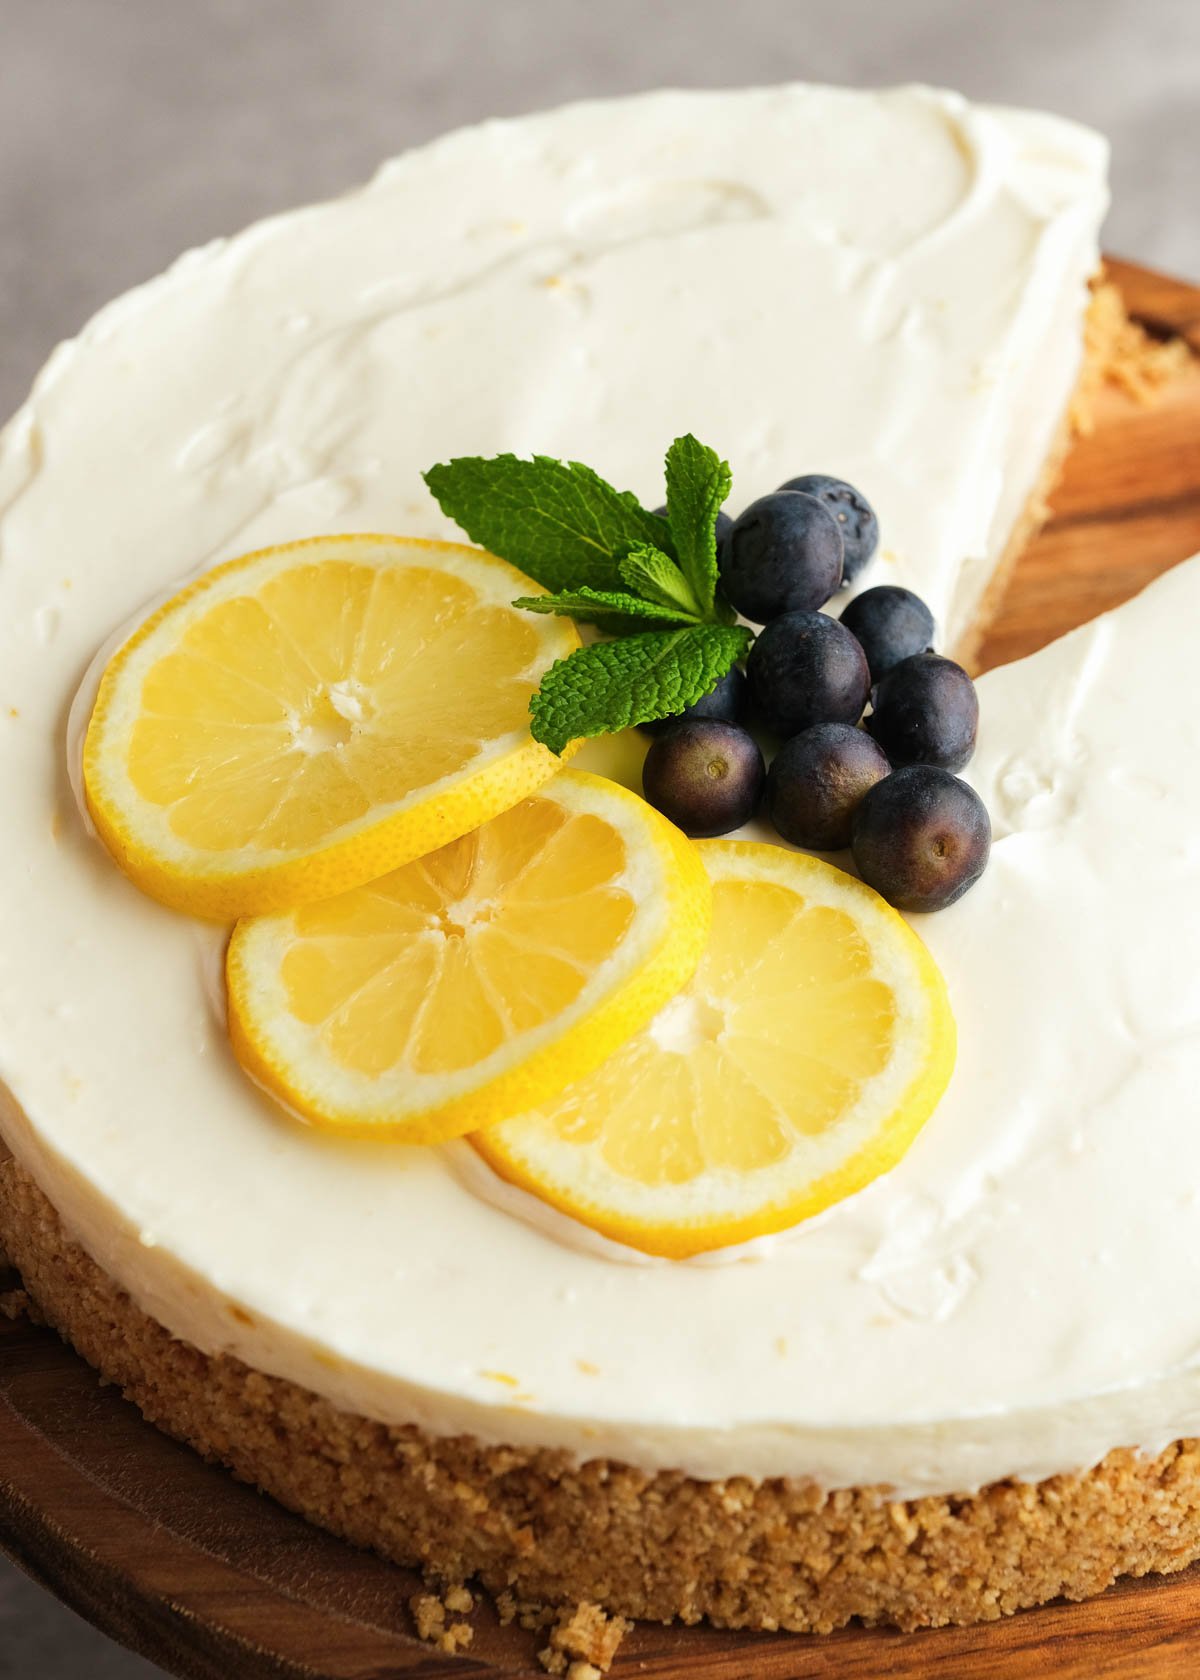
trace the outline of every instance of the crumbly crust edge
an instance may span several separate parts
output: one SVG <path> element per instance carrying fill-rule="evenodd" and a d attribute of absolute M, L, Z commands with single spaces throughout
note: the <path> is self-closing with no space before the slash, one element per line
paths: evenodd
<path fill-rule="evenodd" d="M 494 1594 L 550 1606 L 590 1604 L 620 1616 L 767 1630 L 830 1631 L 853 1619 L 911 1629 L 992 1619 L 1061 1596 L 1078 1599 L 1100 1592 L 1121 1575 L 1180 1570 L 1200 1555 L 1200 1441 L 1178 1441 L 1154 1458 L 1114 1450 L 1093 1470 L 1030 1484 L 999 1482 L 976 1493 L 896 1502 L 868 1486 L 829 1493 L 797 1480 L 702 1482 L 674 1472 L 651 1473 L 614 1461 L 575 1462 L 562 1452 L 488 1446 L 470 1437 L 438 1437 L 413 1427 L 390 1427 L 347 1413 L 302 1387 L 178 1341 L 143 1311 L 64 1231 L 56 1211 L 25 1171 L 12 1159 L 0 1164 L 0 1240 L 38 1314 L 162 1429 L 320 1526 L 448 1583 L 476 1579 Z"/>

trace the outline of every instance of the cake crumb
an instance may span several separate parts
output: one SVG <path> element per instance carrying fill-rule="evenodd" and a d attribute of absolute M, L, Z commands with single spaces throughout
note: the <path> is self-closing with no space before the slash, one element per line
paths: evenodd
<path fill-rule="evenodd" d="M 435 1642 L 445 1630 L 445 1608 L 440 1599 L 431 1593 L 422 1593 L 414 1596 L 410 1603 L 418 1637 L 427 1642 Z"/>
<path fill-rule="evenodd" d="M 453 1655 L 466 1649 L 472 1643 L 474 1630 L 469 1623 L 461 1621 L 447 1623 L 447 1610 L 468 1610 L 474 1607 L 472 1596 L 464 1587 L 451 1587 L 442 1597 L 432 1592 L 417 1594 L 409 1601 L 418 1637 L 443 1653 Z"/>
<path fill-rule="evenodd" d="M 609 1615 L 597 1604 L 585 1601 L 560 1613 L 551 1631 L 549 1644 L 539 1655 L 539 1660 L 548 1673 L 567 1676 L 567 1680 L 590 1680 L 609 1669 L 620 1645 L 633 1623 L 621 1617 Z"/>
<path fill-rule="evenodd" d="M 456 1654 L 468 1648 L 473 1640 L 473 1629 L 468 1622 L 452 1622 L 437 1643 L 438 1649 L 447 1654 Z"/>
<path fill-rule="evenodd" d="M 4 1273 L 0 1270 L 0 1317 L 14 1322 L 20 1319 L 32 1316 L 30 1299 L 27 1293 L 18 1283 L 11 1287 L 7 1287 Z"/>
<path fill-rule="evenodd" d="M 525 1631 L 537 1631 L 550 1625 L 555 1619 L 555 1612 L 543 1604 L 521 1600 L 510 1590 L 506 1589 L 495 1595 L 494 1603 L 500 1625 L 507 1626 L 515 1622 Z"/>

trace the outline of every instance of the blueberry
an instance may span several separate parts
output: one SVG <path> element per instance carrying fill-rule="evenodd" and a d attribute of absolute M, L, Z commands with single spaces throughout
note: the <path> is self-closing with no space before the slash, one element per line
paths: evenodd
<path fill-rule="evenodd" d="M 935 911 L 956 902 L 979 879 L 987 865 L 991 842 L 991 825 L 985 805 L 970 786 L 943 769 L 926 765 L 903 767 L 877 784 L 863 799 L 852 822 L 851 842 L 854 859 L 862 879 L 900 910 Z"/>
<path fill-rule="evenodd" d="M 844 722 L 816 725 L 786 741 L 773 761 L 766 782 L 766 805 L 771 821 L 782 838 L 796 845 L 820 851 L 840 850 L 849 845 L 852 817 L 866 794 L 891 771 L 883 750 L 862 730 Z"/>
<path fill-rule="evenodd" d="M 920 653 L 901 662 L 885 675 L 874 690 L 874 708 L 866 726 L 895 765 L 922 763 L 954 772 L 965 765 L 974 751 L 979 714 L 978 699 L 970 676 L 955 662 L 931 653 Z"/>
<path fill-rule="evenodd" d="M 751 735 L 735 723 L 703 718 L 675 723 L 653 741 L 643 765 L 643 791 L 648 801 L 691 837 L 709 837 L 724 834 L 743 825 L 755 814 L 761 795 L 766 772 L 761 751 Z"/>
<path fill-rule="evenodd" d="M 858 639 L 866 654 L 873 682 L 877 683 L 892 668 L 912 656 L 930 650 L 934 639 L 935 625 L 931 611 L 916 594 L 900 586 L 882 585 L 867 590 L 849 602 L 839 620 Z"/>
<path fill-rule="evenodd" d="M 734 522 L 731 516 L 722 510 L 719 510 L 716 516 L 715 525 L 715 536 L 719 548 L 732 528 Z M 667 516 L 667 510 L 665 505 L 652 510 L 655 515 L 665 520 Z"/>
<path fill-rule="evenodd" d="M 746 709 L 747 697 L 747 680 L 743 671 L 735 665 L 721 678 L 710 692 L 678 714 L 641 725 L 643 731 L 656 736 L 677 722 L 695 719 L 715 719 L 735 723 L 741 721 Z"/>
<path fill-rule="evenodd" d="M 836 518 L 815 497 L 779 491 L 755 500 L 735 521 L 719 553 L 724 594 L 738 612 L 754 623 L 765 623 L 787 612 L 820 608 L 837 590 L 842 580 L 843 540 Z"/>
<path fill-rule="evenodd" d="M 746 667 L 750 691 L 767 727 L 785 739 L 821 722 L 855 723 L 861 716 L 869 697 L 870 681 L 866 658 L 855 638 L 836 621 L 817 611 L 796 611 L 776 618 L 763 629 L 751 648 Z"/>
<path fill-rule="evenodd" d="M 836 518 L 841 529 L 844 545 L 843 587 L 853 581 L 874 555 L 878 546 L 879 532 L 878 519 L 869 503 L 854 487 L 841 480 L 821 474 L 811 474 L 789 480 L 781 489 L 810 495 L 821 501 Z"/>

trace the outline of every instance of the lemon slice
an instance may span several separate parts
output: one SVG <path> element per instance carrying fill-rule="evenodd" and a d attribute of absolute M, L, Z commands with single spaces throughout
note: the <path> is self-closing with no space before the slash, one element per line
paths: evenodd
<path fill-rule="evenodd" d="M 683 1257 L 781 1230 L 853 1193 L 897 1162 L 937 1103 L 953 1069 L 956 1033 L 943 981 L 928 952 L 900 915 L 867 886 L 824 862 L 771 845 L 717 841 L 697 845 L 713 882 L 713 924 L 708 948 L 688 986 L 590 1077 L 576 1083 L 554 1103 L 490 1128 L 471 1140 L 497 1173 L 613 1239 L 655 1255 Z"/>
<path fill-rule="evenodd" d="M 279 1100 L 313 1122 L 427 1142 L 442 1140 L 542 1103 L 588 1072 L 648 1021 L 690 976 L 705 946 L 711 915 L 711 885 L 695 848 L 659 813 L 619 785 L 585 773 L 566 772 L 474 833 L 366 887 L 289 913 L 240 922 L 226 957 L 231 1038 L 245 1069 Z"/>
<path fill-rule="evenodd" d="M 528 703 L 545 669 L 578 645 L 569 621 L 520 612 L 509 603 L 535 586 L 514 568 L 477 549 L 377 535 L 323 537 L 253 553 L 211 570 L 154 613 L 117 652 L 103 676 L 84 747 L 84 780 L 88 806 L 102 838 L 122 868 L 145 892 L 187 913 L 226 919 L 326 897 L 374 878 L 461 835 L 520 800 L 561 766 L 528 732 Z"/>

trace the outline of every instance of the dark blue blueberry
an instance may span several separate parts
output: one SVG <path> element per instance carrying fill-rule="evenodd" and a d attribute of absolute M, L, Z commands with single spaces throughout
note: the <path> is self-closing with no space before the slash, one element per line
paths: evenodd
<path fill-rule="evenodd" d="M 761 797 L 766 772 L 762 754 L 752 735 L 738 725 L 714 719 L 698 719 L 674 723 L 653 741 L 643 765 L 643 790 L 647 800 L 688 835 L 700 838 L 718 836 L 740 827 L 754 815 Z"/>
<path fill-rule="evenodd" d="M 813 726 L 785 742 L 771 764 L 766 783 L 766 811 L 780 836 L 795 845 L 819 851 L 835 851 L 849 846 L 852 818 L 867 792 L 890 773 L 890 763 L 881 748 L 862 730 L 845 722 Z"/>
<path fill-rule="evenodd" d="M 857 723 L 869 697 L 870 679 L 865 655 L 856 639 L 836 621 L 817 611 L 796 611 L 776 618 L 763 629 L 751 648 L 746 667 L 750 691 L 767 727 L 784 739 L 822 722 Z"/>
<path fill-rule="evenodd" d="M 725 597 L 739 613 L 752 622 L 765 623 L 787 612 L 815 610 L 828 601 L 842 583 L 843 541 L 836 518 L 815 497 L 777 491 L 753 502 L 734 522 L 720 552 L 721 580 Z"/>
<path fill-rule="evenodd" d="M 812 495 L 824 504 L 838 521 L 844 541 L 843 587 L 852 582 L 875 554 L 879 539 L 879 523 L 873 509 L 860 492 L 844 481 L 823 474 L 809 474 L 789 480 L 780 489 Z"/>
<path fill-rule="evenodd" d="M 980 878 L 988 863 L 992 831 L 986 807 L 972 788 L 945 770 L 923 764 L 898 769 L 866 794 L 852 821 L 851 842 L 854 860 L 863 880 L 899 909 L 916 912 L 936 911 L 956 902 Z"/>
<path fill-rule="evenodd" d="M 949 659 L 930 653 L 919 653 L 894 666 L 876 686 L 873 696 L 874 708 L 866 726 L 894 765 L 928 764 L 953 772 L 963 768 L 975 749 L 979 710 L 975 686 L 963 668 Z"/>
<path fill-rule="evenodd" d="M 743 671 L 735 665 L 717 683 L 711 692 L 673 716 L 642 724 L 642 730 L 656 736 L 677 722 L 699 718 L 707 718 L 730 722 L 740 722 L 745 714 L 747 699 L 747 680 Z"/>
<path fill-rule="evenodd" d="M 858 639 L 867 656 L 873 682 L 878 683 L 887 672 L 910 656 L 930 650 L 934 639 L 935 625 L 932 614 L 923 601 L 911 591 L 898 586 L 880 585 L 865 591 L 846 606 L 839 619 Z"/>

